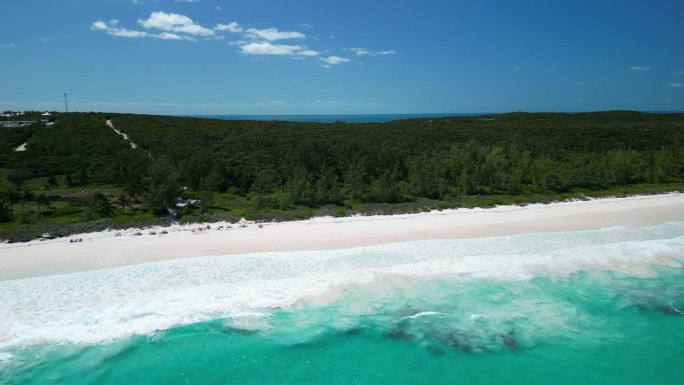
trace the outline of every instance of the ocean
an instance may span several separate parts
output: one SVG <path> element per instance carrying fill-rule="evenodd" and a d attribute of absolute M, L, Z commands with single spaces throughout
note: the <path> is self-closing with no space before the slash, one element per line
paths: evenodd
<path fill-rule="evenodd" d="M 684 221 L 642 227 L 614 227 L 598 230 L 524 234 L 492 238 L 431 240 L 337 250 L 263 253 L 166 261 L 101 270 L 0 282 L 0 384 L 545 384 L 684 384 Z"/>
<path fill-rule="evenodd" d="M 242 120 L 275 121 L 308 122 L 329 123 L 334 123 L 339 121 L 349 123 L 383 123 L 393 121 L 411 119 L 425 119 L 447 117 L 469 117 L 496 114 L 500 113 L 484 113 L 439 113 L 417 114 L 302 114 L 258 115 L 185 115 L 192 117 L 207 118 L 227 120 Z M 644 111 L 642 112 L 655 114 L 682 113 L 681 111 Z"/>
<path fill-rule="evenodd" d="M 476 113 L 462 113 L 458 114 L 448 113 L 435 113 L 431 114 L 353 114 L 331 115 L 296 115 L 292 114 L 280 115 L 190 115 L 194 117 L 228 120 L 242 120 L 275 121 L 308 122 L 329 123 L 334 123 L 340 121 L 348 123 L 383 123 L 391 121 L 409 119 L 435 118 L 453 116 L 478 116 L 484 114 Z"/>

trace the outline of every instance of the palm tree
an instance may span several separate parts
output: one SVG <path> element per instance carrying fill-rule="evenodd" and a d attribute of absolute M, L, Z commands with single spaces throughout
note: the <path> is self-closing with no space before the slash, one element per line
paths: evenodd
<path fill-rule="evenodd" d="M 9 204 L 12 205 L 16 204 L 20 202 L 21 202 L 21 196 L 18 191 L 13 190 L 9 190 L 8 192 L 7 190 L 7 199 Z"/>
<path fill-rule="evenodd" d="M 49 206 L 50 202 L 49 198 L 44 194 L 46 193 L 42 193 L 36 196 L 37 204 L 41 207 L 43 212 L 45 212 Z"/>
<path fill-rule="evenodd" d="M 24 204 L 28 206 L 30 213 L 32 210 L 30 201 L 35 200 L 35 195 L 30 191 L 29 190 L 25 190 L 23 195 L 22 204 L 22 212 L 24 208 Z"/>
<path fill-rule="evenodd" d="M 26 181 L 30 179 L 30 175 L 28 171 L 19 169 L 14 170 L 10 171 L 6 178 L 8 182 L 14 184 L 17 191 L 21 189 L 21 187 Z"/>
<path fill-rule="evenodd" d="M 129 199 L 126 195 L 125 193 L 121 193 L 118 198 L 119 203 L 123 210 L 124 214 L 126 214 L 126 207 L 130 205 L 130 203 L 131 203 Z"/>
<path fill-rule="evenodd" d="M 12 206 L 9 202 L 5 201 L 1 201 L 3 202 L 0 202 L 0 223 L 4 223 L 9 222 L 12 218 Z"/>

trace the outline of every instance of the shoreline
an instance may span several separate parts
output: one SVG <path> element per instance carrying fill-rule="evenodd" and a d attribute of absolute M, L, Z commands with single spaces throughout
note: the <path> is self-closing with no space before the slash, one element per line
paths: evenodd
<path fill-rule="evenodd" d="M 530 233 L 589 230 L 618 226 L 645 226 L 666 222 L 684 220 L 684 194 L 679 193 L 619 198 L 606 198 L 521 206 L 499 206 L 491 208 L 454 209 L 413 214 L 341 217 L 319 217 L 301 221 L 235 224 L 225 223 L 174 225 L 167 227 L 103 231 L 44 241 L 37 240 L 19 244 L 0 244 L 0 281 L 101 269 L 167 260 L 209 256 L 224 256 L 265 252 L 341 249 L 420 240 L 458 238 L 462 239 L 494 237 Z M 83 242 L 70 243 L 70 239 L 79 239 Z M 136 231 L 144 234 L 136 237 Z"/>

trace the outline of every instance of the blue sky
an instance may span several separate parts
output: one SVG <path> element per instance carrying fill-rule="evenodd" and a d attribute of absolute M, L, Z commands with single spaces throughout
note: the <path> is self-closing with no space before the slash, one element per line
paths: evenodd
<path fill-rule="evenodd" d="M 3 20 L 0 24 L 0 110 L 63 110 L 63 94 L 68 92 L 70 110 L 170 114 L 305 114 L 448 113 L 527 111 L 588 111 L 616 109 L 651 111 L 684 111 L 684 1 L 579 0 L 495 1 L 423 0 L 47 0 L 7 0 L 2 7 Z"/>

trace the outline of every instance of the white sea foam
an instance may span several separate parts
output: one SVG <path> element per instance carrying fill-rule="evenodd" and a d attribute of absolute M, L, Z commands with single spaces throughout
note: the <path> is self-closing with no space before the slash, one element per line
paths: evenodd
<path fill-rule="evenodd" d="M 15 357 L 13 354 L 6 352 L 0 352 L 0 365 L 5 362 L 7 362 L 11 360 Z"/>
<path fill-rule="evenodd" d="M 228 318 L 224 321 L 224 325 L 232 329 L 247 331 L 264 331 L 272 328 L 271 321 L 272 321 L 272 317 L 270 313 L 262 312 L 246 312 L 239 314 L 235 314 Z"/>
<path fill-rule="evenodd" d="M 615 228 L 593 231 L 520 235 L 485 239 L 421 241 L 341 250 L 267 253 L 166 261 L 70 274 L 0 282 L 0 349 L 48 343 L 98 343 L 167 329 L 174 326 L 219 318 L 225 319 L 228 327 L 249 330 L 267 330 L 270 326 L 269 309 L 285 308 L 300 304 L 305 300 L 324 296 L 331 290 L 361 284 L 377 283 L 391 276 L 446 276 L 492 279 L 526 279 L 541 274 L 566 274 L 585 268 L 610 269 L 634 275 L 651 274 L 651 264 L 680 264 L 684 259 L 684 221 L 645 228 Z M 412 315 L 414 317 L 435 314 L 431 311 Z"/>
<path fill-rule="evenodd" d="M 411 319 L 415 319 L 426 316 L 441 315 L 445 314 L 444 313 L 432 311 L 424 311 L 413 315 L 400 318 L 397 322 L 400 322 L 404 320 Z"/>

